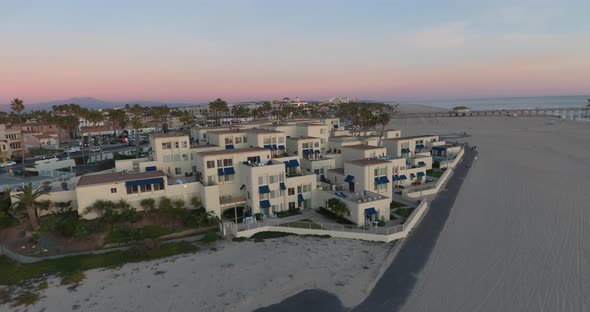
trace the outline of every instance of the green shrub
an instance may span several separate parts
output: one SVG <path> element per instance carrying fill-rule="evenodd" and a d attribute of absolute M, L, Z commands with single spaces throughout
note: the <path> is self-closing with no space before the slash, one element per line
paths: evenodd
<path fill-rule="evenodd" d="M 144 210 L 148 211 L 151 210 L 155 209 L 155 200 L 152 198 L 147 198 L 142 200 L 141 200 L 140 204 Z"/>
<path fill-rule="evenodd" d="M 284 211 L 277 212 L 276 215 L 278 218 L 282 218 L 301 214 L 301 212 L 299 209 L 295 208 L 289 208 L 288 210 Z"/>
<path fill-rule="evenodd" d="M 40 297 L 40 295 L 34 292 L 26 292 L 17 298 L 11 306 L 11 307 L 26 306 L 33 305 L 39 301 Z"/>
<path fill-rule="evenodd" d="M 215 241 L 219 239 L 217 232 L 209 231 L 211 232 L 206 232 L 204 236 L 201 240 L 201 242 L 208 243 Z"/>
<path fill-rule="evenodd" d="M 112 230 L 105 239 L 105 243 L 124 243 L 132 241 L 138 241 L 143 240 L 148 238 L 153 239 L 173 232 L 173 230 L 162 227 L 158 225 L 148 225 L 141 228 L 132 228 L 126 225 L 122 224 L 115 224 Z"/>
<path fill-rule="evenodd" d="M 158 205 L 158 209 L 163 210 L 172 209 L 173 207 L 172 202 L 169 198 L 165 197 L 161 197 Z"/>
<path fill-rule="evenodd" d="M 172 205 L 174 209 L 178 210 L 185 209 L 185 202 L 183 200 L 179 199 L 172 201 Z"/>
<path fill-rule="evenodd" d="M 183 224 L 183 226 L 193 228 L 215 225 L 220 222 L 219 218 L 211 212 L 208 212 L 203 208 L 192 210 L 184 210 L 184 213 L 181 219 Z"/>
<path fill-rule="evenodd" d="M 75 272 L 65 275 L 63 278 L 62 276 L 61 285 L 66 285 L 77 284 L 84 280 L 86 277 L 85 273 L 81 271 L 77 271 L 79 272 Z"/>
<path fill-rule="evenodd" d="M 263 241 L 264 239 L 268 239 L 284 237 L 289 236 L 296 236 L 296 234 L 282 232 L 270 231 L 265 231 L 263 232 L 259 232 L 250 237 L 256 241 Z"/>

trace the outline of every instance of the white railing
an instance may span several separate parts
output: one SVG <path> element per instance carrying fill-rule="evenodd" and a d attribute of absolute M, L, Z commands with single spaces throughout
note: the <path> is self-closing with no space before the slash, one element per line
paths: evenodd
<path fill-rule="evenodd" d="M 424 200 L 416 208 L 403 225 L 398 225 L 387 227 L 377 227 L 373 226 L 359 227 L 349 226 L 338 224 L 331 224 L 317 223 L 305 221 L 283 221 L 279 219 L 267 220 L 251 224 L 241 224 L 236 237 L 250 237 L 259 232 L 273 231 L 303 235 L 328 235 L 334 237 L 368 240 L 373 241 L 389 242 L 403 238 L 411 231 L 424 214 L 428 207 L 428 203 Z"/>

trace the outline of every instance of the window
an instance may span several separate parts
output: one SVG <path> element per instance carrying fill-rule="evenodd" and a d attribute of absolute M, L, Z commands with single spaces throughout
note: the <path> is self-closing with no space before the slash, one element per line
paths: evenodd
<path fill-rule="evenodd" d="M 279 191 L 279 195 L 282 196 L 284 196 L 284 190 L 280 189 Z"/>
<path fill-rule="evenodd" d="M 131 194 L 138 193 L 138 186 L 128 186 L 127 189 L 127 194 Z"/>
<path fill-rule="evenodd" d="M 188 161 L 188 154 L 182 154 L 182 157 L 183 161 Z"/>
<path fill-rule="evenodd" d="M 325 133 L 325 129 L 323 128 L 320 129 L 320 134 L 324 134 Z"/>
<path fill-rule="evenodd" d="M 224 159 L 223 162 L 224 167 L 232 166 L 233 164 L 233 159 L 231 158 L 227 158 L 229 159 Z"/>
<path fill-rule="evenodd" d="M 288 188 L 288 195 L 294 195 L 295 193 L 295 189 L 293 188 Z"/>
<path fill-rule="evenodd" d="M 261 176 L 259 177 L 258 178 L 258 184 L 260 185 L 264 185 L 268 184 L 267 181 L 267 177 L 265 176 Z"/>
<path fill-rule="evenodd" d="M 207 161 L 207 168 L 215 168 L 215 161 L 211 160 L 212 161 Z"/>
<path fill-rule="evenodd" d="M 278 191 L 274 190 L 270 192 L 270 197 L 271 199 L 274 198 L 278 197 Z"/>
<path fill-rule="evenodd" d="M 278 143 L 284 143 L 285 142 L 285 138 L 283 137 L 279 137 L 278 139 Z"/>
<path fill-rule="evenodd" d="M 225 144 L 233 144 L 233 138 L 231 137 L 226 137 L 225 140 Z"/>
<path fill-rule="evenodd" d="M 302 146 L 303 149 L 307 149 L 309 147 L 309 143 L 303 143 Z"/>
<path fill-rule="evenodd" d="M 269 199 L 269 193 L 263 193 L 265 194 L 260 194 L 260 196 L 259 196 L 261 200 L 265 200 Z"/>
<path fill-rule="evenodd" d="M 207 184 L 210 185 L 214 184 L 215 182 L 215 178 L 216 176 L 214 175 L 210 175 L 212 176 L 208 176 L 207 179 Z"/>
<path fill-rule="evenodd" d="M 289 205 L 289 209 L 295 209 L 296 207 L 296 206 L 295 202 L 289 202 L 288 205 Z"/>
<path fill-rule="evenodd" d="M 112 188 L 110 189 L 111 193 L 117 193 L 117 189 L 116 188 Z"/>
<path fill-rule="evenodd" d="M 302 187 L 301 186 L 297 186 L 297 193 L 301 193 L 302 191 Z"/>
<path fill-rule="evenodd" d="M 383 168 L 379 168 L 379 175 L 382 176 L 386 176 L 387 174 L 387 167 L 381 167 Z"/>
<path fill-rule="evenodd" d="M 242 141 L 242 137 L 235 137 L 235 142 L 236 144 L 240 144 Z"/>
<path fill-rule="evenodd" d="M 272 175 L 270 176 L 269 177 L 269 183 L 272 184 L 277 182 L 277 177 L 276 175 Z"/>
<path fill-rule="evenodd" d="M 164 187 L 164 183 L 157 183 L 153 184 L 154 186 L 154 191 L 162 190 L 166 189 Z"/>
<path fill-rule="evenodd" d="M 225 176 L 218 176 L 218 182 L 223 182 L 225 180 L 224 177 Z"/>
<path fill-rule="evenodd" d="M 264 142 L 262 143 L 266 145 L 271 144 L 271 138 L 269 137 L 264 137 L 263 141 Z"/>
<path fill-rule="evenodd" d="M 142 193 L 147 192 L 151 192 L 152 186 L 152 184 L 143 184 L 145 185 L 140 185 L 140 190 Z"/>
<path fill-rule="evenodd" d="M 187 148 L 188 146 L 188 145 L 187 141 L 182 141 L 182 146 L 183 148 Z"/>
<path fill-rule="evenodd" d="M 279 181 L 282 182 L 284 181 L 285 177 L 286 176 L 282 173 L 280 174 L 279 175 Z"/>
<path fill-rule="evenodd" d="M 172 147 L 171 142 L 163 142 L 162 145 L 162 149 L 171 149 Z"/>
<path fill-rule="evenodd" d="M 247 199 L 251 199 L 250 194 L 249 190 L 248 192 L 247 190 Z"/>
<path fill-rule="evenodd" d="M 314 142 L 314 145 L 317 149 L 319 146 L 319 142 Z"/>
<path fill-rule="evenodd" d="M 224 175 L 225 179 L 224 178 L 225 182 L 232 182 L 234 179 L 234 175 Z"/>
<path fill-rule="evenodd" d="M 217 167 L 223 167 L 223 161 L 220 159 L 218 159 L 217 162 Z"/>
<path fill-rule="evenodd" d="M 175 173 L 176 175 L 180 175 L 182 172 L 181 173 L 181 168 L 175 168 Z"/>
<path fill-rule="evenodd" d="M 245 135 L 243 138 L 243 143 L 247 143 L 247 138 Z"/>
<path fill-rule="evenodd" d="M 278 143 L 277 142 L 277 138 L 273 136 L 271 139 L 271 142 L 274 144 Z"/>
<path fill-rule="evenodd" d="M 325 144 L 326 140 L 325 138 L 321 138 L 320 141 L 321 144 Z"/>
<path fill-rule="evenodd" d="M 374 176 L 377 177 L 379 176 L 379 170 L 380 169 L 376 168 L 374 170 Z"/>

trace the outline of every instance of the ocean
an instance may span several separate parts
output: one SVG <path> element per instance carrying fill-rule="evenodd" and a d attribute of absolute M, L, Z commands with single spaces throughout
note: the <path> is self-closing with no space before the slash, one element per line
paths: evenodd
<path fill-rule="evenodd" d="M 590 95 L 576 96 L 555 96 L 533 97 L 517 97 L 495 98 L 450 99 L 438 100 L 427 100 L 399 101 L 395 103 L 410 104 L 417 104 L 450 109 L 457 106 L 466 106 L 474 110 L 490 110 L 513 109 L 551 108 L 584 107 L 590 104 Z"/>

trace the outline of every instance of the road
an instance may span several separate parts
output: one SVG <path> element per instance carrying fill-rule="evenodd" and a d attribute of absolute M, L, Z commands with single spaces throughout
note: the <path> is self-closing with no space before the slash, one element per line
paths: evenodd
<path fill-rule="evenodd" d="M 453 206 L 457 195 L 477 153 L 467 148 L 463 159 L 459 164 L 443 190 L 439 193 L 431 203 L 430 207 L 423 219 L 405 240 L 401 250 L 368 297 L 352 311 L 399 311 L 412 291 L 416 282 L 416 276 L 421 272 L 429 257 L 441 231 L 444 226 Z M 322 290 L 307 290 L 288 298 L 277 304 L 256 310 L 260 312 L 289 311 L 300 311 L 305 310 L 306 312 L 325 311 L 341 312 L 346 310 L 335 296 Z"/>

